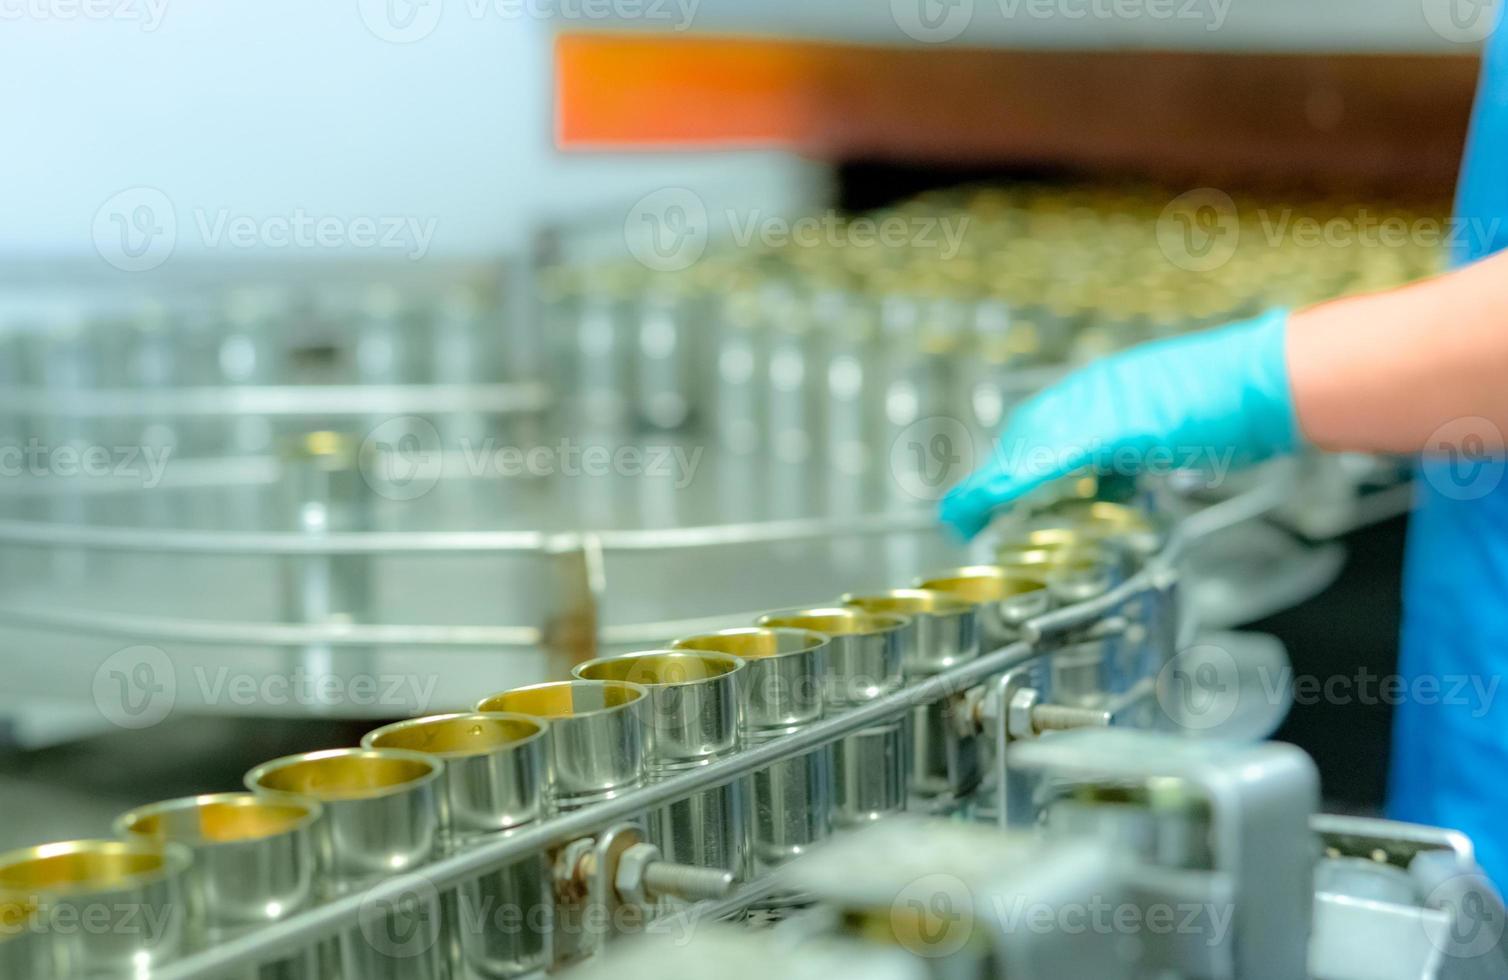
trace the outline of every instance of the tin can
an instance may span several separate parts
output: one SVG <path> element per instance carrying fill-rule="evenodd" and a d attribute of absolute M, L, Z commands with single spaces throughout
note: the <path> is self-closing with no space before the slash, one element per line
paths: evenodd
<path fill-rule="evenodd" d="M 754 746 L 801 730 L 824 717 L 828 637 L 808 630 L 748 627 L 684 637 L 673 642 L 672 648 L 732 654 L 745 660 L 743 727 L 746 744 Z M 832 826 L 833 748 L 825 746 L 754 773 L 750 780 L 752 849 L 756 866 L 767 869 L 809 851 L 812 846 L 830 835 Z"/>
<path fill-rule="evenodd" d="M 648 691 L 640 685 L 617 681 L 577 680 L 525 686 L 484 698 L 476 707 L 479 712 L 513 712 L 546 720 L 546 796 L 549 807 L 556 812 L 575 811 L 613 798 L 644 784 L 644 733 Z M 588 921 L 590 906 L 581 894 L 570 888 L 557 889 L 551 942 L 552 965 L 558 967 L 588 957 L 600 944 L 606 932 L 603 923 Z"/>
<path fill-rule="evenodd" d="M 977 606 L 981 648 L 986 651 L 992 651 L 1013 641 L 1019 636 L 1021 625 L 1031 618 L 1048 611 L 1050 605 L 1045 572 L 1023 568 L 1008 569 L 997 565 L 977 565 L 949 569 L 918 578 L 915 583 L 917 588 L 951 594 Z"/>
<path fill-rule="evenodd" d="M 907 681 L 927 678 L 978 656 L 979 649 L 979 606 L 949 593 L 922 589 L 895 589 L 867 595 L 847 594 L 839 600 L 846 606 L 870 613 L 908 615 L 914 622 L 915 639 L 902 666 Z M 979 781 L 977 738 L 962 735 L 950 717 L 950 698 L 944 698 L 912 708 L 909 733 L 909 787 L 913 797 L 945 805 L 969 792 Z"/>
<path fill-rule="evenodd" d="M 337 748 L 283 757 L 256 766 L 243 779 L 252 792 L 311 796 L 323 805 L 323 814 L 316 825 L 319 875 L 315 891 L 323 899 L 357 893 L 396 875 L 411 874 L 411 886 L 402 898 L 357 928 L 344 933 L 321 949 L 323 973 L 338 969 L 343 980 L 443 980 L 446 974 L 441 903 L 437 890 L 422 876 L 422 866 L 440 855 L 442 812 L 440 780 L 445 765 L 436 756 L 396 749 Z"/>
<path fill-rule="evenodd" d="M 645 767 L 648 780 L 661 779 L 700 768 L 738 752 L 743 747 L 743 659 L 725 653 L 689 650 L 657 650 L 587 661 L 572 671 L 579 679 L 636 683 L 648 690 L 645 713 Z M 668 805 L 649 815 L 650 836 L 668 860 L 683 864 L 726 869 L 743 878 L 749 873 L 749 835 L 745 781 L 738 780 Z"/>
<path fill-rule="evenodd" d="M 451 713 L 401 721 L 369 732 L 361 739 L 365 748 L 395 748 L 428 753 L 444 759 L 442 850 L 449 854 L 507 835 L 546 816 L 545 722 L 527 715 L 495 713 Z M 510 978 L 544 969 L 550 963 L 553 922 L 553 894 L 548 859 L 539 853 L 467 882 L 442 896 L 445 916 L 445 941 L 453 977 L 464 977 L 467 970 L 486 978 Z"/>
<path fill-rule="evenodd" d="M 284 505 L 289 523 L 299 533 L 313 540 L 334 533 L 371 530 L 370 492 L 361 468 L 362 443 L 351 433 L 317 430 L 286 441 L 282 447 Z M 283 556 L 283 617 L 287 623 L 320 625 L 366 621 L 371 610 L 373 587 L 370 556 L 359 554 L 311 553 Z M 289 648 L 286 657 L 288 674 L 306 672 L 313 677 L 337 676 L 336 651 L 331 644 L 322 642 Z M 340 655 L 347 665 L 372 654 L 368 648 L 344 648 Z"/>
<path fill-rule="evenodd" d="M 1087 539 L 1074 528 L 1044 528 L 1032 532 L 1015 544 L 1003 545 L 998 555 L 1007 569 L 1018 573 L 1039 575 L 1045 584 L 1050 608 L 1061 608 L 1099 598 L 1124 579 L 1132 564 L 1130 554 L 1110 544 Z M 1142 662 L 1145 628 L 1141 607 L 1122 609 L 1128 621 L 1118 635 L 1072 636 L 1051 652 L 1051 696 L 1056 703 L 1077 706 L 1093 706 L 1103 701 L 1106 695 L 1124 691 L 1142 674 L 1148 673 Z"/>
<path fill-rule="evenodd" d="M 0 893 L 12 896 L 10 916 L 35 933 L 4 938 L 5 953 L 42 970 L 27 976 L 54 980 L 142 975 L 175 959 L 186 949 L 186 909 L 184 877 L 193 859 L 183 846 L 142 841 L 79 840 L 47 844 L 0 854 Z"/>
<path fill-rule="evenodd" d="M 915 641 L 913 620 L 905 616 L 872 614 L 838 605 L 774 612 L 760 616 L 757 625 L 808 630 L 828 635 L 826 704 L 837 713 L 896 692 L 904 683 L 902 668 L 908 646 Z M 859 731 L 834 745 L 834 820 L 845 827 L 868 822 L 906 808 L 905 721 L 899 719 Z"/>
<path fill-rule="evenodd" d="M 644 783 L 644 736 L 647 690 L 640 685 L 615 681 L 570 680 L 521 687 L 484 698 L 477 704 L 477 712 L 517 713 L 546 720 L 546 780 L 548 805 L 555 811 L 568 812 L 613 798 Z"/>
<path fill-rule="evenodd" d="M 313 904 L 317 877 L 315 827 L 322 813 L 321 804 L 310 798 L 262 796 L 247 792 L 199 795 L 159 802 L 128 811 L 116 819 L 113 830 L 124 839 L 183 846 L 193 857 L 184 879 L 187 947 L 198 950 L 291 916 Z M 244 972 L 246 977 L 261 980 L 317 980 L 319 974 L 315 947 Z"/>

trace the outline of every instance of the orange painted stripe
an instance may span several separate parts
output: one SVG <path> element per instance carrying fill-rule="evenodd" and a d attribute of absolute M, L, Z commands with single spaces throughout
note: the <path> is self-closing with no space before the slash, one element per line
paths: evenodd
<path fill-rule="evenodd" d="M 813 96 L 826 64 L 839 57 L 837 46 L 754 38 L 678 37 L 626 34 L 562 34 L 555 43 L 558 145 L 573 149 L 629 145 L 652 146 L 674 145 L 787 146 L 804 142 L 813 134 Z"/>

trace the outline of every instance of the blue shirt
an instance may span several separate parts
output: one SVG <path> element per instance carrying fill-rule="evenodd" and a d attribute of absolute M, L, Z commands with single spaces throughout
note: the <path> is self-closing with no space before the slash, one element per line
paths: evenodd
<path fill-rule="evenodd" d="M 1508 884 L 1508 683 L 1501 682 L 1508 669 L 1508 477 L 1501 454 L 1488 454 L 1476 437 L 1493 429 L 1491 420 L 1480 419 L 1452 422 L 1431 448 L 1441 455 L 1421 462 L 1405 563 L 1401 667 L 1404 683 L 1395 722 L 1388 807 L 1391 818 L 1460 829 L 1475 840 L 1479 862 L 1498 885 Z M 1508 23 L 1502 23 L 1488 44 L 1457 199 L 1454 261 L 1461 265 L 1508 246 Z M 1504 303 L 1504 329 L 1508 331 L 1508 303 Z"/>

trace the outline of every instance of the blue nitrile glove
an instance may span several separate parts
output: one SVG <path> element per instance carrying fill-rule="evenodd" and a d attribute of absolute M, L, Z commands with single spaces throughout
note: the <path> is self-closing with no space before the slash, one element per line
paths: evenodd
<path fill-rule="evenodd" d="M 1081 368 L 1022 404 L 1011 416 L 995 452 L 987 462 L 946 495 L 941 505 L 941 519 L 970 538 L 984 528 L 997 508 L 1050 481 L 1088 467 L 1114 473 L 1193 468 L 1220 472 L 1294 450 L 1298 438 L 1285 361 L 1286 311 L 1276 310 L 1249 321 L 1141 345 Z"/>

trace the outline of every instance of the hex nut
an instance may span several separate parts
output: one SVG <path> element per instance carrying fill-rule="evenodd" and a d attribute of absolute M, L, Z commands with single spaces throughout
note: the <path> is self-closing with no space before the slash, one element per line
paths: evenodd
<path fill-rule="evenodd" d="M 625 850 L 619 859 L 614 881 L 614 887 L 622 902 L 641 906 L 649 906 L 652 902 L 645 887 L 645 873 L 648 865 L 661 859 L 661 851 L 656 845 L 648 843 L 637 843 Z"/>
<path fill-rule="evenodd" d="M 1008 735 L 1014 740 L 1033 738 L 1037 733 L 1032 713 L 1041 698 L 1037 690 L 1029 687 L 1024 687 L 1016 690 L 1011 696 L 1006 712 L 1006 726 Z"/>

